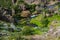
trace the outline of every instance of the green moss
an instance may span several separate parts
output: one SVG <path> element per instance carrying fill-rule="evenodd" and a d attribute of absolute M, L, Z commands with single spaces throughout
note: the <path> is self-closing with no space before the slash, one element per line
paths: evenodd
<path fill-rule="evenodd" d="M 35 18 L 31 19 L 30 23 L 37 24 L 35 25 L 42 26 L 41 22 L 42 14 L 41 14 Z"/>

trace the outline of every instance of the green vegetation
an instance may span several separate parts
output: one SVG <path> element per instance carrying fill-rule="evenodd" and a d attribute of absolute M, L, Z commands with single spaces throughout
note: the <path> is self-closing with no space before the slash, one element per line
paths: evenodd
<path fill-rule="evenodd" d="M 26 3 L 24 0 L 18 0 L 13 4 L 12 0 L 0 0 L 0 13 L 2 14 L 0 15 L 0 30 L 2 33 L 8 33 L 5 35 L 4 36 L 1 34 L 2 36 L 0 37 L 0 40 L 5 40 L 6 39 L 6 40 L 27 40 L 27 39 L 23 38 L 23 36 L 30 36 L 30 35 L 41 35 L 45 33 L 48 32 L 51 25 L 53 25 L 54 27 L 60 26 L 60 3 L 58 2 L 54 4 L 52 6 L 48 4 L 46 4 L 50 2 L 50 0 L 46 1 L 46 3 L 45 2 L 42 2 L 36 5 L 36 4 L 31 4 L 30 5 Z M 56 40 L 59 40 L 59 38 L 56 38 Z M 56 23 L 54 23 L 55 21 L 58 21 Z M 49 40 L 49 38 L 47 37 L 47 40 Z M 51 9 L 49 7 L 51 7 Z M 55 40 L 54 38 L 53 40 Z M 11 11 L 8 11 L 11 10 Z M 57 5 L 55 6 L 55 5 Z M 53 8 L 52 7 L 53 6 Z M 7 12 L 5 13 L 5 12 Z M 21 15 L 23 15 L 21 16 Z M 8 36 L 7 35 L 8 34 Z M 48 1 L 49 1 L 49 2 Z M 49 6 L 48 5 L 49 5 Z M 37 8 L 36 8 L 37 7 Z M 12 12 L 11 12 L 12 11 Z M 56 12 L 57 11 L 57 12 Z M 10 12 L 11 12 L 11 13 Z M 13 21 L 12 20 L 13 20 Z M 54 21 L 54 22 L 53 22 Z M 5 36 L 6 36 L 6 37 Z"/>

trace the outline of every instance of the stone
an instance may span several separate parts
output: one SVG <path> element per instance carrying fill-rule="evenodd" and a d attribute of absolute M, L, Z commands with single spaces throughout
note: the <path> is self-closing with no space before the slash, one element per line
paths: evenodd
<path fill-rule="evenodd" d="M 14 18 L 13 17 L 9 15 L 5 15 L 5 17 L 8 19 L 5 19 L 9 22 L 13 22 L 12 23 L 14 22 Z"/>
<path fill-rule="evenodd" d="M 19 9 L 24 10 L 26 10 L 26 6 L 22 3 L 23 4 L 19 4 Z"/>
<path fill-rule="evenodd" d="M 47 17 L 51 16 L 49 15 L 51 14 L 46 14 Z"/>
<path fill-rule="evenodd" d="M 40 3 L 40 0 L 24 0 L 24 2 L 30 5 L 32 4 L 36 4 L 36 5 Z"/>
<path fill-rule="evenodd" d="M 35 9 L 35 10 L 39 11 L 40 10 L 40 6 L 36 6 Z"/>
<path fill-rule="evenodd" d="M 30 11 L 26 10 L 28 11 L 22 11 L 21 16 L 22 17 L 29 17 L 30 15 Z"/>
<path fill-rule="evenodd" d="M 18 0 L 12 0 L 12 2 L 14 5 L 17 1 Z"/>

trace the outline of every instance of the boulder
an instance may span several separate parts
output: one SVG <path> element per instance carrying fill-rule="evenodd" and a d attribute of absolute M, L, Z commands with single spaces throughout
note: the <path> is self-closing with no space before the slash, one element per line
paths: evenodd
<path fill-rule="evenodd" d="M 26 10 L 28 11 L 22 11 L 21 16 L 22 17 L 29 17 L 30 15 L 30 11 Z"/>

